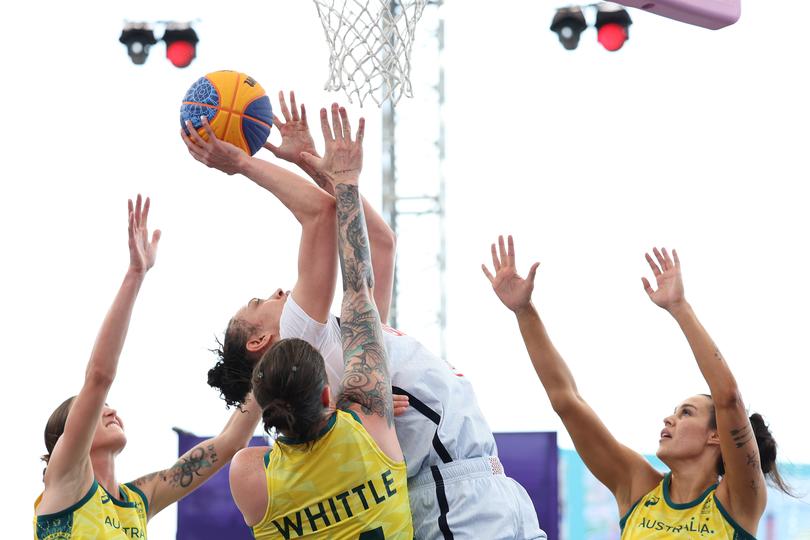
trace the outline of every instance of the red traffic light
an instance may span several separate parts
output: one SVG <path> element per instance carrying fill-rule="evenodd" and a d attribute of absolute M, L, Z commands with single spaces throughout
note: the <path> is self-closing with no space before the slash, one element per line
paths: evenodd
<path fill-rule="evenodd" d="M 633 23 L 627 11 L 614 4 L 601 3 L 597 7 L 597 12 L 595 26 L 598 32 L 598 40 L 607 51 L 616 51 L 620 49 L 629 38 L 629 27 Z"/>
<path fill-rule="evenodd" d="M 196 45 L 199 39 L 196 33 L 189 24 L 175 23 L 170 23 L 167 27 L 162 39 L 166 44 L 166 56 L 175 67 L 182 68 L 187 67 L 193 60 L 196 56 Z"/>
<path fill-rule="evenodd" d="M 166 56 L 175 67 L 183 68 L 188 66 L 196 56 L 195 45 L 186 41 L 176 41 L 166 45 Z"/>
<path fill-rule="evenodd" d="M 618 51 L 628 39 L 627 28 L 617 23 L 608 23 L 599 28 L 598 33 L 598 41 L 607 51 Z"/>

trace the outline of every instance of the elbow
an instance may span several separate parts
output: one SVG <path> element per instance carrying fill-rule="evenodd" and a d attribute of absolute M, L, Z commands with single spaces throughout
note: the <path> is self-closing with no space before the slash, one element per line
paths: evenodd
<path fill-rule="evenodd" d="M 215 445 L 220 456 L 226 462 L 230 461 L 239 451 L 247 447 L 250 440 L 250 436 L 245 437 L 229 437 L 221 440 Z"/>
<path fill-rule="evenodd" d="M 548 396 L 553 410 L 562 420 L 569 415 L 583 403 L 583 399 L 577 392 L 567 391 L 563 392 L 549 392 Z"/>
<path fill-rule="evenodd" d="M 335 210 L 336 206 L 334 198 L 315 186 L 308 195 L 309 198 L 307 206 L 300 211 L 294 213 L 299 222 L 303 225 L 318 225 L 324 223 L 335 223 Z"/>
<path fill-rule="evenodd" d="M 386 227 L 386 230 L 379 235 L 379 239 L 378 243 L 380 248 L 392 254 L 396 252 L 396 248 L 397 242 L 396 234 L 390 228 Z"/>
<path fill-rule="evenodd" d="M 115 372 L 91 367 L 86 374 L 85 385 L 88 385 L 99 388 L 109 388 L 111 387 L 115 377 Z"/>
<path fill-rule="evenodd" d="M 736 384 L 728 388 L 725 388 L 721 391 L 712 391 L 712 400 L 716 409 L 723 409 L 727 410 L 732 409 L 744 408 L 743 399 Z"/>
<path fill-rule="evenodd" d="M 313 193 L 316 199 L 313 205 L 313 218 L 317 220 L 330 220 L 331 222 L 335 222 L 336 204 L 335 198 L 319 189 L 318 191 Z"/>

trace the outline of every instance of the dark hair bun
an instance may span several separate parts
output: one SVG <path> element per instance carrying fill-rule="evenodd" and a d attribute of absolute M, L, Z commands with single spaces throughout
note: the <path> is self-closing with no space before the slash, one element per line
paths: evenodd
<path fill-rule="evenodd" d="M 247 361 L 235 361 L 219 360 L 215 366 L 209 370 L 207 382 L 212 387 L 219 390 L 221 396 L 226 402 L 228 406 L 236 406 L 244 403 L 247 395 L 251 389 L 251 381 L 252 367 Z"/>
<path fill-rule="evenodd" d="M 287 401 L 280 399 L 273 399 L 267 404 L 263 410 L 263 419 L 266 431 L 273 427 L 277 431 L 288 433 L 293 432 L 295 428 L 295 412 L 292 405 Z"/>
<path fill-rule="evenodd" d="M 763 418 L 759 413 L 754 413 L 749 417 L 759 449 L 760 461 L 763 473 L 767 475 L 771 470 L 776 462 L 777 452 L 777 444 Z"/>

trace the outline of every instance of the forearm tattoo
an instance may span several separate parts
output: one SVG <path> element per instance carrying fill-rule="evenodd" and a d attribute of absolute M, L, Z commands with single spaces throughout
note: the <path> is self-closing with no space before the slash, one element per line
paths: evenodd
<path fill-rule="evenodd" d="M 733 439 L 736 448 L 740 448 L 746 444 L 747 442 L 751 440 L 753 436 L 752 431 L 750 426 L 744 426 L 741 428 L 731 430 L 730 433 Z"/>
<path fill-rule="evenodd" d="M 219 461 L 214 444 L 210 444 L 206 447 L 202 445 L 195 447 L 182 457 L 170 468 L 143 476 L 134 482 L 137 487 L 142 488 L 157 476 L 161 482 L 167 483 L 172 487 L 186 488 L 190 486 L 196 477 L 204 477 L 211 467 Z"/>
<path fill-rule="evenodd" d="M 341 335 L 344 354 L 344 371 L 338 403 L 338 408 L 345 408 L 353 403 L 359 404 L 365 414 L 378 415 L 386 419 L 389 426 L 393 425 L 393 410 L 386 352 L 383 341 L 380 318 L 371 298 L 371 289 L 373 285 L 373 275 L 366 224 L 357 186 L 338 184 L 335 188 L 338 229 L 338 248 L 343 279 L 344 295 L 341 314 Z"/>

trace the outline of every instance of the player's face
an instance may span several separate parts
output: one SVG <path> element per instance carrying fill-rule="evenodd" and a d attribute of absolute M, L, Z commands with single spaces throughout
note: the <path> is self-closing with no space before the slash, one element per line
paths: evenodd
<path fill-rule="evenodd" d="M 92 449 L 110 449 L 116 454 L 121 451 L 125 447 L 127 440 L 124 431 L 124 425 L 122 420 L 118 415 L 116 410 L 105 404 L 95 432 L 92 444 Z"/>
<path fill-rule="evenodd" d="M 664 419 L 664 427 L 661 431 L 657 456 L 665 462 L 669 459 L 681 459 L 699 456 L 705 451 L 716 431 L 710 428 L 712 405 L 711 400 L 705 396 L 698 395 L 687 399 L 677 406 L 672 414 Z"/>
<path fill-rule="evenodd" d="M 258 298 L 253 298 L 244 306 L 237 313 L 236 317 L 244 321 L 248 324 L 273 333 L 278 332 L 280 318 L 282 310 L 289 294 L 289 291 L 286 292 L 279 288 L 270 296 L 264 299 Z"/>

